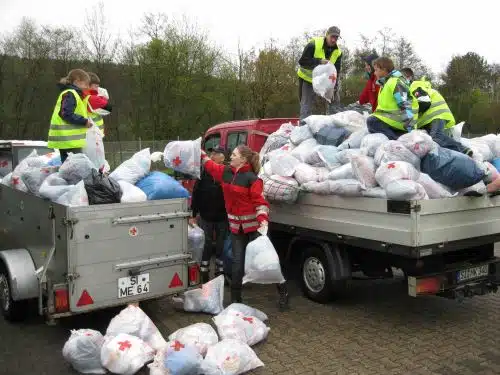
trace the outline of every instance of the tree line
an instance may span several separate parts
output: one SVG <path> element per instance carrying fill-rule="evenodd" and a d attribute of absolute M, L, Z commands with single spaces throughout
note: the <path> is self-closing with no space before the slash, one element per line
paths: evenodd
<path fill-rule="evenodd" d="M 241 119 L 273 117 L 293 117 L 298 115 L 297 63 L 304 47 L 310 37 L 324 34 L 324 30 L 297 36 L 284 45 L 270 39 L 262 49 L 238 50 L 236 58 L 228 56 L 227 52 L 206 37 L 205 33 L 187 20 L 173 21 L 163 14 L 144 14 L 141 26 L 122 39 L 112 36 L 102 3 L 87 14 L 83 29 L 39 25 L 29 19 L 22 19 L 14 30 L 0 37 L 0 129 L 3 139 L 46 139 L 51 114 L 58 92 L 56 84 L 70 69 L 80 68 L 97 73 L 101 79 L 102 86 L 108 89 L 113 106 L 113 113 L 106 118 L 106 132 L 108 141 L 177 139 L 196 138 L 211 126 L 221 122 Z M 434 83 L 446 98 L 458 121 L 467 121 L 474 133 L 495 132 L 500 122 L 500 65 L 488 63 L 484 57 L 471 52 L 453 57 L 441 75 L 433 76 L 414 50 L 412 42 L 388 29 L 383 29 L 373 36 L 361 36 L 361 44 L 354 49 L 343 45 L 343 67 L 341 73 L 341 100 L 345 105 L 356 101 L 365 83 L 361 57 L 375 51 L 380 55 L 391 56 L 398 68 L 409 66 L 420 76 L 424 75 Z"/>

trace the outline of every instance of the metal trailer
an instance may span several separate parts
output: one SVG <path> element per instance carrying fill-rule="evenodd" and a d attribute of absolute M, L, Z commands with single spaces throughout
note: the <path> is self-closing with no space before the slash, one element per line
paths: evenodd
<path fill-rule="evenodd" d="M 66 207 L 33 195 L 0 185 L 0 307 L 5 317 L 10 320 L 21 319 L 33 301 L 37 301 L 39 314 L 43 315 L 49 320 L 105 308 L 179 293 L 199 284 L 198 266 L 191 260 L 187 242 L 188 222 L 189 215 L 187 199 L 175 199 L 122 204 L 97 205 L 82 207 Z"/>
<path fill-rule="evenodd" d="M 460 299 L 497 291 L 500 280 L 500 259 L 494 256 L 494 243 L 500 241 L 500 197 L 458 197 L 447 199 L 412 201 L 405 202 L 371 198 L 347 198 L 336 196 L 322 196 L 302 192 L 296 205 L 272 203 L 270 217 L 270 234 L 277 246 L 286 249 L 286 260 L 297 266 L 303 291 L 309 298 L 318 302 L 325 302 L 347 291 L 354 272 L 361 271 L 368 277 L 393 277 L 392 268 L 399 268 L 403 270 L 408 281 L 408 292 L 410 296 L 435 295 Z"/>

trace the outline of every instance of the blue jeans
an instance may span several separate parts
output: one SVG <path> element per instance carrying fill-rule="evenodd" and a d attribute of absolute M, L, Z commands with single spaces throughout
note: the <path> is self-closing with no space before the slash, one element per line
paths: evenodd
<path fill-rule="evenodd" d="M 446 124 L 446 120 L 436 119 L 422 128 L 428 131 L 433 140 L 442 147 L 462 153 L 466 152 L 467 148 L 457 141 L 445 134 L 444 129 Z"/>
<path fill-rule="evenodd" d="M 406 132 L 400 130 L 392 127 L 384 122 L 378 118 L 374 116 L 369 116 L 367 120 L 367 128 L 370 133 L 380 133 L 386 135 L 389 140 L 396 140 L 402 135 L 406 133 Z"/>

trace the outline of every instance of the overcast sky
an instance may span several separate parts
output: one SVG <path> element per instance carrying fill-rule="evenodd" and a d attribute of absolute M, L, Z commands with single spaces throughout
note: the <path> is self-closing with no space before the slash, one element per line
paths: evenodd
<path fill-rule="evenodd" d="M 233 55 L 237 49 L 238 38 L 242 48 L 259 47 L 271 37 L 283 42 L 308 30 L 325 29 L 332 25 L 339 25 L 344 42 L 351 48 L 360 42 L 359 34 L 374 35 L 380 28 L 389 27 L 398 35 L 404 35 L 412 41 L 419 56 L 436 72 L 441 72 L 453 55 L 473 51 L 485 56 L 489 62 L 500 62 L 500 48 L 497 42 L 499 17 L 496 8 L 496 1 L 476 0 L 472 2 L 460 2 L 448 0 L 422 0 L 414 2 L 401 2 L 353 0 L 341 1 L 316 1 L 254 0 L 250 1 L 202 0 L 104 0 L 104 8 L 114 31 L 126 37 L 130 28 L 138 26 L 144 12 L 163 12 L 172 17 L 187 16 L 207 31 L 207 37 L 215 41 Z M 99 0 L 74 1 L 70 0 L 0 0 L 0 33 L 11 31 L 24 16 L 35 19 L 39 24 L 64 25 L 80 28 L 85 20 L 85 10 L 94 7 Z"/>

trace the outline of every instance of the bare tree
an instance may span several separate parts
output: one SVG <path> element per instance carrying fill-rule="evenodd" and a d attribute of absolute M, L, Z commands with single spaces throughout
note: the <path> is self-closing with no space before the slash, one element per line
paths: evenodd
<path fill-rule="evenodd" d="M 392 51 L 392 45 L 394 41 L 395 35 L 392 29 L 387 27 L 385 27 L 377 32 L 378 36 L 379 43 L 379 47 L 382 56 L 387 56 L 391 55 Z"/>
<path fill-rule="evenodd" d="M 84 32 L 89 42 L 88 48 L 92 59 L 97 65 L 101 65 L 113 61 L 120 44 L 118 38 L 114 38 L 112 34 L 107 20 L 105 15 L 104 4 L 101 0 L 91 11 L 86 13 Z"/>

